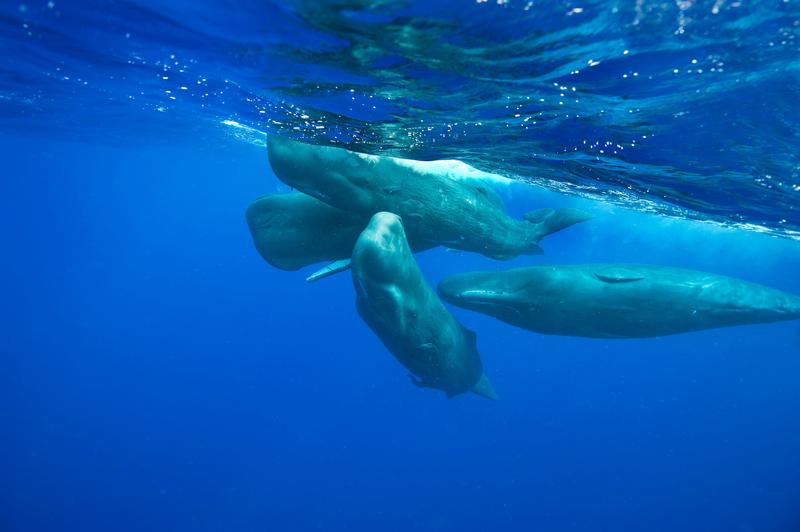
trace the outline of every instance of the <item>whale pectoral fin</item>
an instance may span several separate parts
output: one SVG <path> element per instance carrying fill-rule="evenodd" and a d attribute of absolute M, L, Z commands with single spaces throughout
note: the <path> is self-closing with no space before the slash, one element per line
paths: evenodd
<path fill-rule="evenodd" d="M 498 400 L 499 398 L 488 379 L 484 372 L 478 380 L 476 384 L 472 387 L 471 391 L 476 394 L 489 399 L 494 400 Z"/>
<path fill-rule="evenodd" d="M 424 388 L 426 387 L 423 380 L 416 376 L 410 373 L 407 375 L 411 381 L 416 387 L 420 388 Z"/>
<path fill-rule="evenodd" d="M 349 269 L 351 264 L 351 259 L 348 258 L 335 261 L 329 264 L 317 271 L 313 273 L 306 278 L 306 282 L 314 282 L 342 271 Z"/>
<path fill-rule="evenodd" d="M 611 283 L 626 283 L 640 281 L 645 278 L 636 272 L 621 268 L 617 269 L 614 268 L 604 269 L 602 273 L 594 272 L 594 277 L 602 282 Z"/>

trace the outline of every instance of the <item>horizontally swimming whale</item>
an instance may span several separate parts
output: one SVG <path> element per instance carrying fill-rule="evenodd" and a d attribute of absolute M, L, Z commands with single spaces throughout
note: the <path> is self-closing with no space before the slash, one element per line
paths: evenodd
<path fill-rule="evenodd" d="M 424 279 L 410 250 L 400 218 L 392 213 L 376 213 L 357 240 L 352 257 L 352 272 L 358 313 L 393 355 L 413 374 L 412 381 L 418 386 L 443 390 L 450 397 L 469 391 L 495 400 L 496 395 L 484 373 L 476 345 L 475 334 L 461 326 L 445 307 Z"/>
<path fill-rule="evenodd" d="M 508 259 L 523 254 L 541 254 L 538 242 L 545 236 L 591 217 L 576 209 L 543 209 L 526 214 L 524 220 L 509 218 L 499 196 L 480 181 L 486 174 L 457 161 L 437 161 L 425 162 L 362 154 L 339 148 L 308 144 L 270 135 L 268 139 L 268 154 L 273 171 L 284 183 L 337 208 L 370 216 L 381 211 L 392 212 L 401 216 L 405 225 L 413 234 L 415 243 L 426 241 L 431 245 L 443 245 L 454 249 L 477 252 L 496 259 Z"/>
<path fill-rule="evenodd" d="M 305 194 L 299 193 L 264 195 L 252 203 L 246 211 L 246 219 L 257 251 L 268 263 L 279 269 L 292 271 L 315 263 L 330 262 L 325 267 L 309 276 L 307 280 L 314 281 L 348 268 L 353 248 L 357 239 L 369 221 L 369 216 L 338 209 Z M 423 242 L 416 246 L 412 240 L 413 251 L 417 252 L 433 247 Z"/>
<path fill-rule="evenodd" d="M 516 326 L 544 334 L 607 338 L 636 338 L 661 336 L 720 327 L 800 319 L 800 297 L 760 285 L 732 278 L 697 271 L 648 265 L 626 264 L 595 264 L 591 265 L 538 266 L 502 271 L 491 271 L 459 274 L 443 279 L 438 287 L 439 296 L 452 304 L 484 313 Z"/>

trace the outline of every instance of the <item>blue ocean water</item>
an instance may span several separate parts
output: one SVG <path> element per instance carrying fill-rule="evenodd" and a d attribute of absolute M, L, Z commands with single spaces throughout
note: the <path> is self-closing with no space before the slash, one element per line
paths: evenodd
<path fill-rule="evenodd" d="M 347 273 L 307 285 L 305 273 L 273 270 L 256 254 L 243 213 L 256 196 L 289 190 L 271 172 L 264 147 L 265 132 L 379 154 L 421 159 L 455 158 L 511 179 L 495 185 L 514 216 L 542 206 L 585 208 L 596 218 L 543 240 L 545 255 L 500 263 L 472 254 L 435 249 L 416 256 L 430 284 L 456 272 L 544 263 L 642 262 L 714 271 L 800 294 L 798 68 L 800 5 L 795 1 L 475 2 L 315 1 L 168 3 L 59 0 L 0 4 L 0 129 L 4 194 L 0 195 L 3 296 L 0 342 L 0 531 L 194 530 L 201 531 L 800 531 L 800 324 L 793 322 L 719 329 L 655 339 L 603 340 L 538 335 L 451 306 L 454 315 L 477 334 L 479 351 L 500 401 L 419 389 L 356 314 L 352 281 Z"/>

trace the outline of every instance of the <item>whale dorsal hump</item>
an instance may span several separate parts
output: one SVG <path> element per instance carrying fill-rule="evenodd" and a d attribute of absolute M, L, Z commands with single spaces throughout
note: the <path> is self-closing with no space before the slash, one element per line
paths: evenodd
<path fill-rule="evenodd" d="M 594 271 L 594 277 L 602 282 L 611 283 L 626 283 L 640 281 L 644 279 L 641 273 L 625 268 L 610 267 L 602 269 L 600 272 Z"/>

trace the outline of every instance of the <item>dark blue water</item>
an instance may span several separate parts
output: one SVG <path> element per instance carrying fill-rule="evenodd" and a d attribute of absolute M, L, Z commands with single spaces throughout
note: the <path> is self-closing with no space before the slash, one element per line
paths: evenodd
<path fill-rule="evenodd" d="M 488 3 L 242 2 L 238 3 L 5 2 L 0 8 L 1 284 L 0 378 L 0 530 L 11 532 L 141 530 L 254 531 L 800 531 L 800 327 L 794 322 L 713 330 L 657 339 L 597 340 L 537 335 L 458 308 L 452 312 L 478 335 L 478 348 L 500 401 L 420 390 L 356 315 L 351 279 L 346 273 L 309 286 L 303 274 L 273 270 L 255 253 L 243 212 L 258 195 L 287 190 L 269 170 L 260 130 L 402 157 L 463 159 L 480 168 L 546 186 L 498 185 L 514 215 L 542 206 L 577 206 L 591 211 L 596 219 L 545 239 L 546 255 L 499 263 L 471 254 L 432 250 L 416 256 L 430 283 L 460 271 L 550 262 L 644 262 L 715 271 L 800 294 L 798 187 L 798 2 L 566 3 Z"/>

